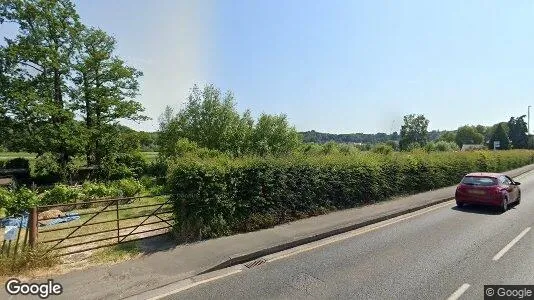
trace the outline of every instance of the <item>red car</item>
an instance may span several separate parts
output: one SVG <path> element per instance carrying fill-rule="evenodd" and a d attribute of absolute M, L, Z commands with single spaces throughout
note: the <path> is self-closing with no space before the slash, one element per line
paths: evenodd
<path fill-rule="evenodd" d="M 506 211 L 511 203 L 519 204 L 521 199 L 521 191 L 519 187 L 520 183 L 503 174 L 495 173 L 471 173 L 464 176 L 456 190 L 455 197 L 458 208 L 466 204 L 471 204 L 495 206 L 499 207 L 502 212 Z"/>

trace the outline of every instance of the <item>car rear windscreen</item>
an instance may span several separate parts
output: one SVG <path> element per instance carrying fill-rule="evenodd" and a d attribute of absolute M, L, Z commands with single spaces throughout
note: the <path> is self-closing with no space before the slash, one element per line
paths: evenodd
<path fill-rule="evenodd" d="M 462 180 L 461 182 L 462 184 L 478 186 L 490 186 L 497 185 L 497 179 L 489 177 L 481 177 L 469 176 L 465 176 Z"/>

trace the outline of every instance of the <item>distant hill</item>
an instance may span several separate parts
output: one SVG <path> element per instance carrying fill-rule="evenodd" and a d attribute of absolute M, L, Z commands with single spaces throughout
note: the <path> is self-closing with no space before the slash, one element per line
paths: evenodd
<path fill-rule="evenodd" d="M 341 143 L 353 143 L 372 144 L 384 142 L 389 141 L 397 141 L 400 139 L 399 134 L 395 132 L 391 134 L 381 133 L 372 134 L 360 133 L 341 134 L 323 133 L 319 132 L 312 130 L 313 131 L 300 132 L 304 142 L 326 143 L 330 141 Z M 429 132 L 429 140 L 433 141 L 438 139 L 442 135 L 448 131 L 444 131 L 434 130 Z"/>

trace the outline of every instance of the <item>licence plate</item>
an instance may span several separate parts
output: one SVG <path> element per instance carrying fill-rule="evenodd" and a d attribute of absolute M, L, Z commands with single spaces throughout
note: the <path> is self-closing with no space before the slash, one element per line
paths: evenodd
<path fill-rule="evenodd" d="M 480 195 L 484 195 L 485 193 L 485 191 L 479 190 L 469 190 L 470 195 L 471 194 Z"/>

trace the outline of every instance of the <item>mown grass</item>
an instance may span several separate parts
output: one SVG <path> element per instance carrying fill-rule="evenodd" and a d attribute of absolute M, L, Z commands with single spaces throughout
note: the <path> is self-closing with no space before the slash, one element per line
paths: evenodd
<path fill-rule="evenodd" d="M 29 160 L 32 160 L 36 158 L 36 154 L 29 153 L 25 152 L 0 152 L 0 160 L 10 160 L 16 158 L 25 158 Z"/>

